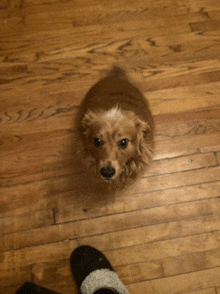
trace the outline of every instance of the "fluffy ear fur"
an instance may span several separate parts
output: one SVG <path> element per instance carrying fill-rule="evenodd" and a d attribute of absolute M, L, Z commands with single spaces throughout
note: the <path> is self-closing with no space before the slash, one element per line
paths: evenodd
<path fill-rule="evenodd" d="M 143 136 L 150 131 L 150 127 L 148 123 L 138 118 L 136 124 L 136 128 L 138 132 L 140 131 Z"/>
<path fill-rule="evenodd" d="M 87 137 L 88 137 L 90 128 L 92 124 L 98 120 L 98 118 L 97 114 L 91 111 L 88 111 L 85 115 L 81 122 L 82 131 L 86 136 Z"/>
<path fill-rule="evenodd" d="M 148 123 L 143 121 L 140 119 L 138 119 L 138 121 L 136 125 L 137 131 L 137 150 L 143 162 L 148 163 L 150 160 L 152 156 L 152 149 L 151 145 L 147 142 L 147 135 L 150 131 L 151 130 L 149 125 Z"/>

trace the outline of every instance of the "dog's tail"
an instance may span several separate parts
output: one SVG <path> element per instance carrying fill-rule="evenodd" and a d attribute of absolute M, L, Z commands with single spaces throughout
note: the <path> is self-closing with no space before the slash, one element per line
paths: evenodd
<path fill-rule="evenodd" d="M 107 77 L 109 77 L 115 79 L 126 79 L 126 80 L 128 79 L 124 69 L 121 68 L 115 65 L 113 65 L 111 70 L 107 73 Z"/>

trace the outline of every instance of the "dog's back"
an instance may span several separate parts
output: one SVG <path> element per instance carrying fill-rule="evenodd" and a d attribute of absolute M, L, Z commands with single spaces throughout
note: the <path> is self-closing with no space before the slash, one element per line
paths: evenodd
<path fill-rule="evenodd" d="M 80 110 L 80 119 L 82 119 L 86 112 L 89 110 L 97 112 L 98 111 L 106 111 L 116 106 L 124 110 L 133 112 L 144 121 L 148 122 L 148 123 L 153 131 L 153 120 L 149 108 L 147 101 L 138 89 L 130 83 L 128 79 L 124 70 L 118 67 L 114 66 L 113 67 L 106 75 L 106 76 L 96 83 L 89 91 L 85 97 L 81 105 Z"/>

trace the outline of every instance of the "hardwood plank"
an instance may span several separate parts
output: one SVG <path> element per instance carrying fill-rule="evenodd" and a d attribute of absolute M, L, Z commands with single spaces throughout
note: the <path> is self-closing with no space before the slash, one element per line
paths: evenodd
<path fill-rule="evenodd" d="M 215 294 L 216 292 L 214 286 L 213 288 L 209 288 L 201 290 L 189 292 L 189 293 L 194 294 Z"/>
<path fill-rule="evenodd" d="M 219 102 L 218 95 L 219 90 L 220 82 L 205 84 L 197 86 L 172 88 L 173 89 L 167 89 L 150 92 L 147 93 L 147 96 L 150 101 L 154 100 L 154 103 L 151 107 L 154 114 L 159 114 L 168 113 L 168 109 L 172 109 L 172 112 L 183 112 L 188 111 L 194 109 L 198 109 L 207 107 L 214 106 L 214 105 L 219 106 Z M 173 103 L 174 97 L 178 97 L 178 104 L 175 105 L 175 108 L 173 108 Z"/>
<path fill-rule="evenodd" d="M 54 218 L 52 209 L 48 210 L 38 211 L 34 213 L 28 213 L 21 215 L 12 216 L 3 218 L 0 218 L 0 230 L 1 234 L 6 234 L 18 231 L 27 230 L 28 230 L 45 226 L 54 224 Z"/>
<path fill-rule="evenodd" d="M 168 140 L 171 149 L 174 142 L 176 153 L 180 150 L 181 146 L 185 146 L 190 152 L 193 148 L 188 145 L 183 141 L 191 141 L 191 145 L 192 145 L 201 150 L 205 151 L 206 148 L 214 148 L 218 146 L 219 128 L 218 116 L 219 118 L 218 106 L 215 112 L 213 112 L 212 108 L 205 111 L 198 111 L 186 113 L 178 113 L 170 115 L 165 114 L 163 115 L 159 115 L 154 117 L 156 126 L 156 145 L 157 149 L 162 149 L 160 143 L 165 145 Z M 203 141 L 200 146 L 195 141 Z M 158 156 L 158 150 L 156 150 L 154 154 L 158 157 L 160 154 Z M 213 118 L 209 120 L 209 114 L 213 116 Z M 205 139 L 208 141 L 205 147 Z M 205 137 L 201 140 L 202 135 Z M 194 138 L 199 140 L 193 141 Z M 185 140 L 182 139 L 185 138 Z"/>
<path fill-rule="evenodd" d="M 181 171 L 195 169 L 205 167 L 218 165 L 215 157 L 213 153 L 206 153 L 204 154 L 197 154 L 175 158 L 174 158 L 167 160 L 157 160 L 152 163 L 152 165 L 146 173 L 147 176 L 159 174 L 176 172 Z"/>
<path fill-rule="evenodd" d="M 139 282 L 152 279 L 161 278 L 163 275 L 163 270 L 161 262 L 153 261 L 152 262 L 142 263 L 131 265 L 120 267 L 116 267 L 115 270 L 116 272 L 119 276 L 121 281 L 125 284 L 127 284 Z"/>
<path fill-rule="evenodd" d="M 170 276 L 175 275 L 192 272 L 200 270 L 203 270 L 220 266 L 220 246 L 218 249 L 201 252 L 197 252 L 193 254 L 179 256 L 174 258 L 171 257 L 163 260 L 164 274 L 164 276 Z"/>
<path fill-rule="evenodd" d="M 138 59 L 135 63 L 136 67 L 138 65 L 142 68 L 146 68 L 150 65 L 154 65 L 150 68 L 152 73 L 152 68 L 155 68 L 154 64 L 155 65 L 161 64 L 165 67 L 167 67 L 166 63 L 182 64 L 192 62 L 192 68 L 194 67 L 193 63 L 195 60 L 195 56 L 197 61 L 203 60 L 203 61 L 211 59 L 211 51 L 217 49 L 216 44 L 211 45 L 213 39 L 217 40 L 219 35 L 218 31 L 214 31 L 195 33 L 188 33 L 177 35 L 161 36 L 153 36 L 149 39 L 144 41 L 140 39 L 142 46 L 146 47 L 147 51 L 150 56 L 147 56 L 138 61 Z M 177 82 L 181 84 L 181 78 Z M 171 82 L 174 88 L 176 84 Z M 199 52 L 195 50 L 199 47 Z M 205 50 L 207 54 L 205 58 Z M 177 52 L 179 54 L 172 54 Z M 164 50 L 164 55 L 162 50 Z"/>
<path fill-rule="evenodd" d="M 218 151 L 220 147 L 220 142 L 219 138 L 220 138 L 218 133 L 214 133 L 216 134 L 204 134 L 202 135 L 198 134 L 195 136 L 191 136 L 189 133 L 189 136 L 185 137 L 174 137 L 171 142 L 164 140 L 159 139 L 158 144 L 156 141 L 155 159 L 166 158 L 170 158 L 187 154 L 191 154 L 199 152 L 203 152 Z M 187 137 L 187 141 L 185 140 Z"/>
<path fill-rule="evenodd" d="M 153 13 L 144 7 L 139 11 L 130 10 L 128 5 L 125 10 L 112 9 L 109 14 L 109 9 L 95 12 L 88 15 L 88 11 L 85 19 L 85 13 L 80 13 L 81 11 L 75 9 L 75 5 L 71 4 L 60 7 L 62 5 L 45 6 L 42 14 L 42 7 L 36 8 L 28 9 L 24 13 L 25 20 L 29 29 L 32 30 L 40 29 L 41 31 L 55 29 L 67 29 L 70 25 L 74 28 L 84 27 L 89 25 L 92 29 L 96 27 L 98 31 L 107 32 L 114 30 L 117 34 L 118 30 L 128 31 L 132 31 L 135 26 L 135 31 L 141 30 L 145 27 L 145 32 L 152 28 L 159 27 L 163 30 L 164 26 L 168 30 L 172 25 L 177 25 L 179 32 L 188 31 L 187 23 L 208 22 L 208 15 L 204 13 L 193 13 L 187 14 L 187 12 L 182 9 L 171 17 L 170 12 L 163 9 L 163 15 L 160 10 Z M 213 28 L 209 26 L 208 30 L 212 30 Z M 149 21 L 149 16 L 151 16 L 152 21 Z M 157 20 L 156 26 L 154 20 Z M 59 8 L 63 8 L 58 12 Z M 45 18 L 45 14 L 49 14 Z M 88 17 L 92 14 L 92 18 Z M 65 15 L 65 21 L 63 20 Z"/>
<path fill-rule="evenodd" d="M 53 134 L 47 134 L 43 133 L 36 136 L 22 136 L 18 139 L 17 146 L 14 143 L 14 148 L 7 149 L 8 142 L 5 142 L 5 150 L 2 150 L 2 163 L 0 168 L 1 178 L 1 185 L 4 186 L 5 184 L 9 186 L 11 185 L 28 182 L 37 181 L 48 178 L 68 175 L 82 172 L 82 167 L 80 168 L 76 158 L 71 150 L 75 147 L 71 143 L 73 137 L 69 131 L 60 131 Z M 63 145 L 63 140 L 68 141 L 67 145 Z M 11 140 L 16 140 L 16 136 Z M 5 139 L 10 142 L 9 138 Z M 13 172 L 11 171 L 13 166 Z"/>
<path fill-rule="evenodd" d="M 134 9 L 132 5 L 128 2 L 123 0 L 121 0 L 115 3 L 114 4 L 107 1 L 102 2 L 102 6 L 100 8 L 100 2 L 97 0 L 93 1 L 83 0 L 83 2 L 81 1 L 75 1 L 76 8 L 79 9 L 84 9 L 85 11 L 85 7 L 88 7 L 89 9 L 93 8 L 100 9 L 105 7 L 107 9 L 111 8 L 124 7 L 125 4 Z M 218 6 L 219 0 L 215 1 L 215 0 L 208 1 L 199 0 L 201 1 L 196 0 L 192 2 L 188 0 L 184 2 L 184 4 L 181 2 L 176 2 L 174 7 L 181 7 L 185 8 L 185 7 L 190 11 L 200 11 L 201 6 L 205 6 L 206 10 L 214 10 L 218 9 Z M 148 2 L 147 5 L 148 9 L 154 9 L 158 7 L 162 8 L 166 7 L 166 8 L 171 6 L 174 5 L 173 1 L 169 0 L 163 1 L 165 0 L 160 0 L 156 2 Z M 26 6 L 39 5 L 43 3 L 51 4 L 52 3 L 56 3 L 59 1 L 55 0 L 48 0 L 44 1 L 40 0 L 35 0 L 33 3 L 33 0 L 24 0 L 24 5 Z M 141 7 L 145 7 L 146 3 L 140 0 L 136 0 L 131 3 L 135 4 L 135 8 L 140 6 Z"/>
<path fill-rule="evenodd" d="M 6 9 L 8 6 L 8 1 L 7 0 L 3 0 L 0 4 L 0 9 Z"/>
<path fill-rule="evenodd" d="M 220 146 L 218 145 L 213 145 L 211 146 L 205 146 L 200 148 L 201 153 L 202 152 L 206 152 L 213 151 L 215 152 L 220 150 Z"/>
<path fill-rule="evenodd" d="M 220 10 L 218 9 L 217 9 L 213 11 L 210 11 L 209 15 L 212 20 L 219 20 L 220 18 Z"/>
<path fill-rule="evenodd" d="M 162 19 L 158 21 L 158 26 L 152 26 L 152 23 L 145 19 L 144 28 L 142 22 L 134 21 L 129 25 L 126 23 L 117 23 L 97 25 L 83 26 L 73 25 L 75 24 L 71 14 L 70 19 L 66 22 L 61 19 L 61 22 L 51 22 L 45 23 L 43 14 L 29 16 L 27 11 L 27 15 L 21 15 L 11 19 L 11 23 L 9 22 L 4 23 L 0 28 L 0 36 L 5 41 L 4 46 L 5 50 L 3 52 L 6 56 L 6 60 L 27 61 L 32 61 L 37 60 L 43 56 L 48 55 L 55 54 L 61 50 L 61 58 L 64 56 L 66 51 L 70 57 L 76 49 L 70 47 L 71 41 L 67 39 L 63 38 L 63 36 L 69 36 L 70 30 L 75 37 L 74 44 L 82 35 L 87 36 L 87 44 L 90 40 L 90 46 L 97 43 L 96 58 L 100 55 L 103 47 L 107 47 L 107 62 L 110 63 L 114 62 L 115 58 L 111 56 L 111 52 L 118 48 L 125 39 L 127 44 L 128 39 L 147 36 L 150 38 L 154 36 L 164 36 L 167 34 L 175 34 L 176 31 L 172 25 L 167 26 L 166 22 Z M 180 23 L 177 17 L 171 20 L 181 34 L 191 32 L 189 24 L 194 18 L 192 15 L 187 15 L 188 21 L 183 20 Z M 25 36 L 31 36 L 26 42 L 26 48 L 30 50 L 22 50 L 21 41 L 17 40 L 17 36 L 23 37 L 22 36 L 21 32 L 25 32 Z M 117 55 L 126 58 L 132 57 L 136 51 L 136 48 L 132 53 L 131 49 L 124 54 L 119 51 Z M 14 38 L 17 49 L 17 52 L 10 48 L 9 38 Z M 139 58 L 143 57 L 147 54 L 139 45 Z M 25 20 L 28 24 L 28 26 L 23 25 Z M 49 13 L 47 17 L 55 17 Z M 118 41 L 113 37 L 117 34 Z M 130 25 L 135 28 L 134 30 L 130 29 Z M 100 41 L 105 40 L 104 46 Z M 37 46 L 37 39 L 41 39 Z M 92 54 L 94 48 L 90 48 Z M 83 44 L 83 48 L 88 46 Z M 53 34 L 55 35 L 55 39 L 53 39 Z M 56 32 L 51 34 L 50 31 Z"/>
<path fill-rule="evenodd" d="M 13 8 L 21 7 L 21 0 L 12 0 L 6 1 L 8 0 L 2 0 L 0 4 L 0 9 Z"/>
<path fill-rule="evenodd" d="M 136 188 L 137 193 L 143 192 L 147 190 L 151 191 L 154 189 L 160 190 L 161 189 L 167 189 L 173 187 L 178 187 L 188 185 L 197 184 L 202 182 L 207 182 L 218 181 L 219 179 L 219 173 L 220 169 L 219 166 L 205 169 L 201 169 L 193 171 L 188 171 L 177 173 L 167 175 L 163 175 L 156 177 L 152 177 L 141 179 L 140 180 L 139 185 L 141 182 L 141 186 Z M 211 176 L 210 172 L 212 172 Z"/>
<path fill-rule="evenodd" d="M 214 30 L 220 28 L 220 21 L 214 20 L 209 20 L 205 21 L 197 22 L 194 23 L 190 23 L 191 30 L 194 32 L 195 31 L 207 31 Z"/>
<path fill-rule="evenodd" d="M 78 245 L 82 245 L 87 244 L 98 248 L 103 251 L 132 246 L 159 241 L 177 238 L 186 236 L 190 235 L 194 235 L 219 230 L 219 214 L 215 215 L 210 215 L 202 217 L 194 218 L 189 219 L 191 220 L 185 220 L 177 221 L 137 228 L 125 230 L 117 232 L 104 233 L 100 235 L 82 237 L 77 239 Z"/>
<path fill-rule="evenodd" d="M 197 62 L 193 61 L 176 62 L 171 64 L 159 65 L 155 60 L 150 61 L 148 65 L 143 64 L 140 69 L 142 76 L 142 82 L 143 83 L 139 82 L 140 86 L 143 91 L 153 91 L 162 89 L 173 88 L 188 86 L 194 86 L 200 84 L 206 84 L 219 81 L 219 62 L 214 60 L 203 60 Z M 163 50 L 167 50 L 168 56 L 171 52 L 164 48 L 168 47 L 173 50 L 178 50 L 183 53 L 186 51 L 185 46 L 187 46 L 183 41 L 178 44 L 174 36 L 174 40 L 160 40 L 161 39 L 151 40 L 151 42 L 157 43 L 157 51 L 161 51 L 161 55 Z M 147 48 L 145 50 L 153 57 L 156 52 L 147 45 L 145 40 L 145 42 L 141 42 L 142 46 Z M 181 36 L 186 38 L 189 43 L 190 41 L 190 36 Z M 162 41 L 166 42 L 165 44 L 161 44 Z"/>
<path fill-rule="evenodd" d="M 175 125 L 176 123 L 179 127 L 180 126 L 178 131 L 187 129 L 190 123 L 190 125 L 196 125 L 198 130 L 199 129 L 199 125 L 197 124 L 203 124 L 201 125 L 207 124 L 212 131 L 215 129 L 210 127 L 212 126 L 211 122 L 216 122 L 216 126 L 217 125 L 219 124 L 217 122 L 220 115 L 220 107 L 215 106 L 217 107 L 209 107 L 205 109 L 195 110 L 197 111 L 192 111 L 177 113 L 173 113 L 157 115 L 154 116 L 154 120 L 156 127 L 156 132 L 158 132 L 158 130 L 165 132 L 172 132 L 172 137 L 175 133 L 176 135 L 177 128 Z M 193 133 L 194 134 L 196 134 L 195 129 Z"/>
<path fill-rule="evenodd" d="M 51 98 L 43 96 L 40 100 L 35 95 L 36 103 L 32 106 L 26 105 L 25 96 L 23 102 L 16 106 L 9 106 L 2 98 L 1 121 L 2 131 L 6 134 L 16 135 L 19 133 L 20 136 L 27 134 L 29 135 L 33 135 L 46 132 L 60 131 L 73 128 L 73 123 L 76 112 L 76 105 L 71 105 L 72 101 L 74 101 L 73 96 L 65 99 L 60 104 L 57 99 L 56 103 L 52 102 Z M 47 98 L 47 103 L 42 104 L 43 100 L 42 98 Z M 62 92 L 58 98 L 62 100 Z M 5 111 L 10 108 L 14 110 L 11 111 Z M 16 103 L 15 99 L 13 103 Z"/>
<path fill-rule="evenodd" d="M 180 293 L 189 292 L 206 289 L 207 288 L 211 288 L 219 285 L 220 272 L 220 268 L 218 267 L 213 269 L 195 272 L 193 273 L 176 276 L 148 281 L 140 283 L 127 285 L 127 288 L 130 293 L 161 293 L 162 291 L 166 294 L 171 293 L 175 294 Z"/>
<path fill-rule="evenodd" d="M 25 31 L 28 33 L 31 31 L 38 31 L 65 29 L 73 29 L 81 27 L 88 26 L 93 29 L 96 28 L 99 32 L 101 27 L 101 31 L 108 31 L 113 30 L 117 32 L 119 30 L 132 31 L 134 26 L 136 30 L 143 29 L 143 24 L 146 31 L 150 28 L 155 27 L 155 22 L 149 22 L 149 15 L 153 20 L 157 19 L 157 26 L 161 28 L 166 27 L 166 31 L 169 27 L 172 29 L 171 25 L 175 24 L 178 28 L 180 32 L 189 30 L 187 24 L 187 23 L 196 22 L 208 19 L 208 15 L 204 13 L 192 13 L 188 14 L 181 9 L 181 12 L 172 15 L 172 22 L 171 19 L 170 12 L 163 9 L 163 14 L 159 13 L 151 13 L 145 6 L 142 10 L 134 12 L 132 8 L 131 12 L 128 5 L 125 11 L 112 8 L 109 13 L 109 9 L 98 9 L 91 11 L 88 15 L 88 9 L 83 11 L 76 8 L 70 1 L 66 3 L 62 3 L 50 5 L 42 5 L 23 8 L 22 19 L 23 20 L 20 26 L 21 32 Z M 8 33 L 12 35 L 13 33 L 11 26 L 6 26 L 4 22 L 2 34 Z"/>
<path fill-rule="evenodd" d="M 53 36 L 53 32 L 48 36 L 34 36 L 33 40 L 28 41 L 20 36 L 19 41 L 15 38 L 10 38 L 10 42 L 5 39 L 4 45 L 9 42 L 10 46 L 7 50 L 3 51 L 7 62 L 3 62 L 1 74 L 2 78 L 2 84 L 1 88 L 9 90 L 11 92 L 16 91 L 11 86 L 19 86 L 18 91 L 22 90 L 22 95 L 28 94 L 27 89 L 31 92 L 34 97 L 39 90 L 44 97 L 47 91 L 41 89 L 50 89 L 50 93 L 54 93 L 63 91 L 70 92 L 70 88 L 81 97 L 82 93 L 92 85 L 100 76 L 100 71 L 110 68 L 112 63 L 121 59 L 121 65 L 127 67 L 131 77 L 138 82 L 140 79 L 144 91 L 151 91 L 166 88 L 199 84 L 219 81 L 219 61 L 215 58 L 216 54 L 219 50 L 218 40 L 219 36 L 219 30 L 212 33 L 208 32 L 201 35 L 190 33 L 179 35 L 174 34 L 170 36 L 158 37 L 153 36 L 146 39 L 146 34 L 144 33 L 138 38 L 136 31 L 133 36 L 126 36 L 126 32 L 118 36 L 118 41 L 106 40 L 110 35 L 104 37 L 103 43 L 100 43 L 102 36 L 98 38 L 96 44 L 94 44 L 94 37 L 87 37 L 87 44 L 75 44 L 75 39 L 71 39 L 68 44 L 69 50 L 64 51 L 63 47 L 57 48 L 56 42 L 47 44 L 49 38 L 57 38 L 57 33 Z M 11 43 L 14 42 L 14 46 L 19 42 L 30 43 L 28 50 L 25 55 L 23 48 L 15 53 L 10 51 Z M 66 37 L 63 31 L 60 32 L 59 40 L 66 41 Z M 131 58 L 131 53 L 136 56 L 135 62 Z M 42 52 L 39 52 L 39 46 L 42 42 Z M 198 57 L 199 61 L 195 61 L 195 53 Z M 173 54 L 176 50 L 180 51 L 177 55 Z M 74 81 L 76 78 L 80 80 L 76 84 Z M 50 50 L 54 51 L 54 54 L 49 54 Z M 73 60 L 72 51 L 76 56 Z M 62 83 L 62 90 L 58 85 Z M 91 54 L 92 56 L 93 64 L 91 64 Z M 38 60 L 36 64 L 31 62 Z M 89 75 L 91 79 L 85 79 Z M 4 96 L 10 93 L 7 91 Z"/>
<path fill-rule="evenodd" d="M 84 9 L 85 11 L 85 7 L 97 9 L 104 8 L 104 7 L 107 9 L 111 8 L 124 7 L 124 4 L 126 4 L 130 7 L 134 9 L 132 5 L 123 0 L 119 1 L 118 2 L 113 4 L 107 1 L 102 2 L 102 6 L 100 8 L 100 2 L 96 0 L 92 2 L 87 0 L 87 1 L 83 0 L 83 6 L 81 1 L 75 1 L 76 9 Z M 208 10 L 214 10 L 218 9 L 217 4 L 219 0 L 216 2 L 213 0 L 206 2 L 208 1 L 196 1 L 192 2 L 188 0 L 184 2 L 184 6 L 181 2 L 174 3 L 176 7 L 185 7 L 191 11 L 200 11 L 201 5 L 205 6 L 207 11 Z M 164 8 L 164 6 L 169 7 L 173 5 L 173 2 L 169 0 L 163 1 L 159 0 L 161 1 L 153 2 L 149 2 L 147 3 L 149 9 L 154 9 L 158 7 Z M 24 0 L 23 4 L 25 7 L 28 6 L 38 5 L 47 3 L 48 4 L 59 3 L 58 1 L 54 0 L 45 0 L 47 1 L 38 0 L 32 1 L 34 0 Z M 131 3 L 135 3 L 135 8 L 139 7 L 143 7 L 147 4 L 146 3 L 144 3 L 140 0 L 136 0 Z"/>
<path fill-rule="evenodd" d="M 212 199 L 183 204 L 168 206 L 170 207 L 160 207 L 151 209 L 135 211 L 124 214 L 116 214 L 108 216 L 69 223 L 61 224 L 19 232 L 15 232 L 12 234 L 7 234 L 2 236 L 1 250 L 4 251 L 39 245 L 54 242 L 88 236 L 98 235 L 109 232 L 115 232 L 133 228 L 146 226 L 191 218 L 211 214 L 219 213 L 219 206 L 220 200 L 218 199 Z"/>
<path fill-rule="evenodd" d="M 61 260 L 69 258 L 71 253 L 73 249 L 77 247 L 77 243 L 73 240 L 71 241 L 66 241 L 58 243 L 53 243 L 35 247 L 24 248 L 20 250 L 9 251 L 5 252 L 0 252 L 0 259 L 2 266 L 2 270 L 5 270 L 24 267 L 32 264 L 46 262 L 54 261 L 54 256 L 56 256 L 57 260 Z"/>
<path fill-rule="evenodd" d="M 218 152 L 216 153 L 218 164 L 219 166 L 220 164 L 220 152 Z"/>
<path fill-rule="evenodd" d="M 75 20 L 73 25 L 92 25 L 96 23 L 103 25 L 106 21 L 108 24 L 113 22 L 120 23 L 126 20 L 130 22 L 134 19 L 137 19 L 141 21 L 146 21 L 151 15 L 151 18 L 157 17 L 159 20 L 162 14 L 166 20 L 171 15 L 175 16 L 179 14 L 179 17 L 193 15 L 193 12 L 187 15 L 187 8 L 183 6 L 179 6 L 167 5 L 166 9 L 165 11 L 164 7 L 158 9 L 154 7 L 153 10 L 144 8 L 141 2 L 141 9 L 137 10 L 138 6 L 134 12 L 134 8 L 127 5 L 127 9 L 125 12 L 120 6 L 115 8 L 111 7 L 111 13 L 109 13 L 109 8 L 102 6 L 102 10 L 96 8 L 96 10 L 90 8 L 90 15 L 93 15 L 88 20 L 88 6 L 86 10 L 82 8 L 78 9 L 74 5 L 74 11 L 72 5 L 68 4 L 58 4 L 53 3 L 53 5 L 38 6 L 34 8 L 24 8 L 24 15 L 31 16 L 31 20 L 34 21 L 34 15 L 43 15 L 41 23 L 44 23 L 49 20 L 53 18 L 53 20 L 61 22 L 62 17 L 56 17 L 56 13 L 58 10 L 65 15 L 65 19 L 73 14 Z M 200 12 L 194 15 L 203 19 L 208 18 L 208 13 Z M 29 25 L 28 18 L 27 16 L 24 21 Z M 46 17 L 47 14 L 54 17 Z M 23 8 L 27 6 L 23 4 Z M 85 15 L 86 17 L 86 23 L 85 20 Z M 82 20 L 79 19 L 81 16 Z"/>
<path fill-rule="evenodd" d="M 5 51 L 7 61 L 12 60 L 20 61 L 24 60 L 35 60 L 39 58 L 47 59 L 53 57 L 54 57 L 51 51 L 56 54 L 59 52 L 61 58 L 67 55 L 72 58 L 72 50 L 77 51 L 85 53 L 86 49 L 92 53 L 98 54 L 95 60 L 101 57 L 103 49 L 107 54 L 104 59 L 108 58 L 106 61 L 113 63 L 115 60 L 112 55 L 112 51 L 115 51 L 115 48 L 120 47 L 122 41 L 125 45 L 131 39 L 139 37 L 144 40 L 147 32 L 148 38 L 153 38 L 156 36 L 164 36 L 167 40 L 167 34 L 173 35 L 177 36 L 176 31 L 167 32 L 167 26 L 165 30 L 160 26 L 155 26 L 155 21 L 148 24 L 149 31 L 147 31 L 148 27 L 143 30 L 143 25 L 138 33 L 137 29 L 134 31 L 128 31 L 122 28 L 117 31 L 117 36 L 120 41 L 112 42 L 113 39 L 116 40 L 112 34 L 114 29 L 105 33 L 103 26 L 93 28 L 95 33 L 91 34 L 91 26 L 89 32 L 85 26 L 80 28 L 78 27 L 75 33 L 76 39 L 67 40 L 66 35 L 69 35 L 69 30 L 63 30 L 51 32 L 50 34 L 41 32 L 41 34 L 36 32 L 29 33 L 28 38 L 24 38 L 26 46 L 24 47 L 30 50 L 25 50 L 20 46 L 22 39 L 23 39 L 19 32 L 18 26 L 19 22 L 23 27 L 22 20 L 22 16 L 19 17 L 15 24 L 13 29 L 10 28 L 10 32 L 14 29 L 21 39 L 16 39 L 16 35 L 8 41 L 7 28 L 6 26 L 3 31 L 6 35 L 5 38 L 4 47 L 8 51 Z M 139 53 L 140 58 L 146 57 L 146 52 L 140 45 L 136 45 L 132 53 L 137 53 L 137 49 L 139 49 Z M 83 46 L 77 46 L 77 48 L 72 48 L 71 44 L 80 44 L 80 34 L 87 35 L 86 41 L 84 40 Z M 206 38 L 194 35 L 193 44 L 198 37 L 200 39 L 200 44 L 205 50 L 204 41 L 206 42 Z M 131 57 L 131 53 L 125 51 L 124 55 L 120 49 L 117 55 L 123 58 Z M 185 33 L 191 31 L 187 28 L 188 24 L 183 31 L 181 27 L 179 33 Z M 206 17 L 205 14 L 196 14 L 196 17 L 200 19 Z M 171 53 L 175 47 L 171 45 L 169 49 Z M 192 18 L 192 14 L 186 14 L 185 17 Z M 12 47 L 12 40 L 15 40 L 15 45 Z M 14 53 L 13 47 L 17 47 L 17 51 Z M 41 22 L 37 19 L 38 23 L 44 24 L 44 21 Z M 167 18 L 160 20 L 166 23 L 166 19 Z M 100 44 L 101 39 L 106 43 Z M 169 26 L 174 24 L 167 22 Z M 94 47 L 94 41 L 98 43 Z M 213 44 L 214 48 L 219 45 Z M 20 28 L 20 32 L 25 30 Z M 209 36 L 209 41 L 213 38 Z M 211 47 L 209 42 L 209 52 Z M 73 30 L 72 23 L 70 24 L 70 25 Z M 58 40 L 56 37 L 60 35 Z M 63 43 L 63 47 L 59 45 Z M 83 57 L 81 53 L 79 57 Z M 55 9 L 56 13 L 59 10 Z M 62 49 L 66 47 L 69 49 Z M 69 14 L 69 8 L 67 10 Z M 151 26 L 154 23 L 154 27 Z"/>
<path fill-rule="evenodd" d="M 219 249 L 219 240 L 220 232 L 218 231 L 216 232 L 210 233 L 192 236 L 170 240 L 155 242 L 147 244 L 144 244 L 132 247 L 123 248 L 107 251 L 105 253 L 115 267 L 119 266 L 123 266 L 129 264 L 133 264 L 146 261 L 157 260 L 163 259 L 169 257 L 174 257 L 197 252 L 203 252 L 209 250 Z"/>
<path fill-rule="evenodd" d="M 15 268 L 11 269 L 9 268 L 6 270 L 0 270 L 1 281 L 1 285 L 0 287 L 14 286 L 21 285 L 27 281 L 29 280 L 30 282 L 31 278 L 31 267 L 29 266 L 25 267 Z M 2 291 L 1 293 L 3 293 Z M 5 293 L 7 293 L 6 291 Z"/>
<path fill-rule="evenodd" d="M 98 205 L 94 205 L 91 203 L 91 199 L 82 196 L 82 199 L 78 202 L 79 207 L 77 207 L 77 202 L 72 202 L 67 198 L 61 200 L 61 204 L 57 210 L 56 208 L 56 219 L 57 223 L 60 223 L 78 219 L 89 218 L 97 216 L 108 215 L 116 213 L 125 212 L 156 207 L 165 206 L 172 204 L 182 203 L 187 202 L 218 197 L 219 193 L 219 182 L 207 184 L 191 186 L 182 188 L 165 190 L 161 191 L 149 192 L 146 194 L 132 194 L 130 196 L 127 192 L 123 197 L 122 195 L 115 198 L 115 199 L 103 201 Z M 82 208 L 85 207 L 87 208 L 86 214 Z"/>
<path fill-rule="evenodd" d="M 9 203 L 7 203 L 7 198 L 2 197 L 1 210 L 1 216 L 7 216 L 21 214 L 31 211 L 41 210 L 56 207 L 56 222 L 60 223 L 65 222 L 98 216 L 106 215 L 139 209 L 155 207 L 163 205 L 182 203 L 190 201 L 213 198 L 219 196 L 219 182 L 201 184 L 175 189 L 171 189 L 159 191 L 147 192 L 136 194 L 135 189 L 122 191 L 113 197 L 107 198 L 105 199 L 97 197 L 88 197 L 81 191 L 79 194 L 74 192 L 64 192 L 53 190 L 53 195 L 48 195 L 44 188 L 52 183 L 48 181 L 37 183 L 37 187 L 33 183 L 25 185 L 20 185 L 13 188 L 2 188 L 2 195 L 7 195 Z M 30 206 L 29 196 L 32 192 L 34 186 L 37 197 L 32 197 L 32 205 Z M 84 208 L 88 209 L 85 214 Z"/>
<path fill-rule="evenodd" d="M 26 112 L 25 114 L 21 109 L 17 111 L 9 113 L 5 112 L 2 116 L 2 133 L 3 131 L 2 141 L 5 142 L 14 140 L 15 142 L 19 142 L 18 139 L 22 140 L 25 135 L 29 136 L 33 135 L 35 142 L 37 137 L 48 132 L 49 136 L 58 134 L 67 133 L 67 130 L 71 131 L 75 115 L 75 111 L 69 111 L 69 114 L 67 115 L 62 114 L 62 110 L 64 113 L 66 109 L 62 109 L 54 107 L 54 113 L 47 113 L 47 109 L 40 109 L 36 111 L 36 108 Z M 56 112 L 61 112 L 61 114 L 54 118 L 53 116 L 56 116 Z M 38 117 L 33 117 L 38 112 Z M 25 115 L 28 119 L 26 121 Z M 21 120 L 21 116 L 24 116 Z M 75 108 L 75 106 L 72 107 Z"/>
<path fill-rule="evenodd" d="M 70 269 L 70 263 L 69 258 L 55 261 L 57 260 L 52 260 L 48 262 L 34 264 L 32 268 L 33 282 L 46 288 L 56 292 L 59 293 L 78 293 L 78 291 Z"/>

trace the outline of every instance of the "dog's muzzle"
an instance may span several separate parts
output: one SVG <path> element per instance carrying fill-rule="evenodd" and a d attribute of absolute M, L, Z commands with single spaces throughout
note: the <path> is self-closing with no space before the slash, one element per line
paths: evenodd
<path fill-rule="evenodd" d="M 109 180 L 110 179 L 113 177 L 116 171 L 114 167 L 104 167 L 103 169 L 102 167 L 100 171 L 101 173 L 104 178 Z"/>

